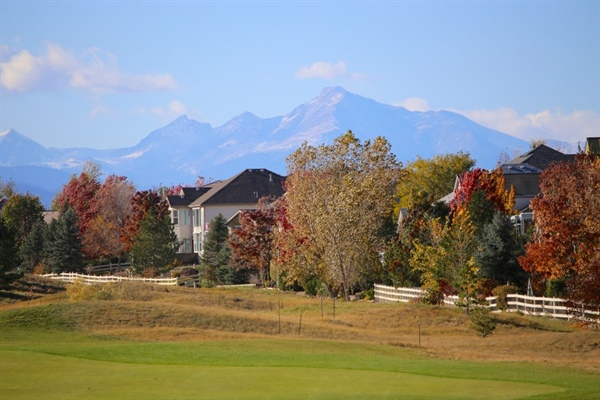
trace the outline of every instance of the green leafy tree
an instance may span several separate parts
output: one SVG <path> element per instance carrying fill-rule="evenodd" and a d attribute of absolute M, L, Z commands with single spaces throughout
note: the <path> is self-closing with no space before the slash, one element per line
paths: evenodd
<path fill-rule="evenodd" d="M 132 259 L 132 268 L 135 273 L 143 273 L 151 275 L 157 274 L 167 269 L 169 265 L 173 263 L 177 249 L 180 244 L 173 230 L 169 216 L 167 215 L 160 217 L 155 214 L 153 210 L 149 210 L 140 225 L 138 233 L 132 246 L 130 252 Z"/>
<path fill-rule="evenodd" d="M 42 204 L 38 197 L 28 194 L 15 194 L 9 198 L 2 209 L 2 214 L 9 229 L 14 233 L 16 250 L 17 252 L 24 239 L 36 223 L 43 221 L 43 213 L 44 209 Z"/>
<path fill-rule="evenodd" d="M 73 209 L 67 208 L 60 214 L 59 218 L 52 221 L 48 227 L 45 238 L 44 243 L 47 263 L 49 268 L 55 273 L 66 272 L 82 272 L 84 268 L 84 259 L 80 234 L 77 217 Z"/>
<path fill-rule="evenodd" d="M 224 249 L 228 247 L 227 241 L 228 237 L 228 231 L 225 218 L 220 213 L 210 221 L 210 229 L 207 235 L 206 240 L 203 246 L 203 251 L 201 257 L 201 263 L 204 269 L 204 279 L 209 282 L 214 283 L 225 283 L 220 281 L 226 275 L 223 271 L 228 269 L 230 253 Z"/>
<path fill-rule="evenodd" d="M 475 330 L 484 338 L 490 335 L 496 328 L 496 321 L 494 317 L 490 313 L 488 308 L 482 307 L 477 307 L 471 312 L 470 317 L 471 323 L 471 327 Z"/>
<path fill-rule="evenodd" d="M 424 159 L 418 156 L 417 160 L 407 163 L 405 167 L 406 173 L 405 177 L 397 183 L 396 194 L 397 201 L 395 210 L 397 215 L 401 208 L 410 208 L 416 203 L 420 203 L 424 197 L 430 205 L 453 191 L 456 177 L 471 169 L 475 164 L 475 160 L 472 159 L 468 153 L 459 152 L 454 154 L 437 155 L 429 159 Z"/>
<path fill-rule="evenodd" d="M 28 235 L 24 239 L 19 249 L 19 254 L 22 261 L 20 265 L 22 270 L 28 273 L 32 273 L 37 266 L 43 263 L 45 256 L 44 249 L 45 233 L 47 226 L 44 221 L 39 221 L 34 224 Z"/>
<path fill-rule="evenodd" d="M 380 256 L 385 240 L 381 235 L 383 226 L 392 214 L 394 189 L 402 174 L 401 165 L 391 151 L 389 144 L 382 136 L 362 143 L 350 131 L 335 139 L 332 145 L 311 146 L 305 143 L 287 159 L 289 173 L 286 182 L 287 219 L 293 228 L 284 232 L 295 235 L 295 260 L 282 265 L 288 280 L 313 274 L 319 277 L 333 295 L 341 291 L 347 299 L 357 285 L 365 283 L 375 275 L 382 273 L 383 268 Z"/>

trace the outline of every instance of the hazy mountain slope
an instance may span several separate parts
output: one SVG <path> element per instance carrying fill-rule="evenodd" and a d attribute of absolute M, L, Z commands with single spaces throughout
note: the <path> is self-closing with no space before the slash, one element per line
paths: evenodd
<path fill-rule="evenodd" d="M 511 156 L 516 152 L 523 152 L 530 146 L 527 142 L 497 131 L 486 128 L 458 114 L 446 111 L 412 112 L 400 107 L 380 103 L 348 92 L 340 87 L 324 88 L 318 96 L 295 108 L 286 115 L 263 119 L 246 111 L 218 128 L 181 116 L 169 124 L 150 133 L 133 147 L 102 150 L 81 148 L 47 149 L 12 129 L 0 134 L 0 165 L 14 169 L 0 169 L 0 177 L 5 180 L 12 177 L 17 183 L 35 180 L 29 174 L 53 176 L 54 171 L 63 171 L 65 182 L 71 173 L 80 172 L 82 164 L 90 159 L 98 162 L 106 174 L 113 173 L 126 176 L 140 188 L 146 188 L 180 183 L 191 184 L 200 176 L 216 179 L 225 179 L 246 168 L 266 168 L 281 174 L 286 174 L 285 158 L 305 141 L 311 144 L 331 143 L 334 138 L 350 129 L 362 140 L 382 136 L 386 137 L 399 160 L 405 162 L 421 157 L 427 158 L 440 153 L 469 152 L 480 167 L 493 168 L 503 150 Z M 20 167 L 37 167 L 35 174 L 32 169 L 19 172 Z M 48 190 L 59 190 L 61 185 L 55 185 Z M 54 179 L 47 179 L 49 185 L 56 183 Z"/>

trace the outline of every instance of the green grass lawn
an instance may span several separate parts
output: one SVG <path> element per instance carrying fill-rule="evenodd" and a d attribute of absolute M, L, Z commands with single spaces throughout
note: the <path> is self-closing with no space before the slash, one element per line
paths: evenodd
<path fill-rule="evenodd" d="M 591 399 L 600 397 L 600 385 L 597 374 L 530 364 L 473 362 L 442 360 L 426 357 L 415 350 L 385 345 L 293 339 L 226 340 L 187 342 L 150 342 L 86 335 L 78 331 L 33 329 L 0 326 L 0 396 L 1 400 L 22 399 L 307 399 L 515 399 L 525 398 L 546 399 Z"/>

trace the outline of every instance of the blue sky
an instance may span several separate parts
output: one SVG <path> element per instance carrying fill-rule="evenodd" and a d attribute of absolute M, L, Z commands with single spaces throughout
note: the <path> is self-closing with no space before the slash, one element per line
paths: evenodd
<path fill-rule="evenodd" d="M 15 129 L 45 146 L 106 148 L 133 146 L 153 130 L 162 127 L 182 114 L 217 127 L 247 110 L 263 118 L 283 115 L 318 95 L 324 87 L 341 86 L 351 92 L 385 103 L 420 111 L 443 109 L 459 112 L 481 124 L 528 140 L 546 138 L 576 143 L 588 136 L 600 136 L 600 3 L 596 1 L 327 1 L 260 1 L 12 1 L 0 0 L 1 83 L 0 130 Z"/>

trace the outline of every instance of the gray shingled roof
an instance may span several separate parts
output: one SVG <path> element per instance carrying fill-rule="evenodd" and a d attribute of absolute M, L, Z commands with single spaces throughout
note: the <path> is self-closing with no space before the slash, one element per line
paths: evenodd
<path fill-rule="evenodd" d="M 210 190 L 209 185 L 193 188 L 182 188 L 183 195 L 173 195 L 167 196 L 167 200 L 170 207 L 175 207 L 188 206 L 197 199 L 203 194 Z"/>
<path fill-rule="evenodd" d="M 211 204 L 241 204 L 256 203 L 261 198 L 266 196 L 281 197 L 284 193 L 283 185 L 285 177 L 277 174 L 265 169 L 247 169 L 227 180 L 216 182 L 207 186 L 212 188 L 188 206 L 193 208 Z"/>
<path fill-rule="evenodd" d="M 507 164 L 528 164 L 542 170 L 546 169 L 553 162 L 574 160 L 574 155 L 566 154 L 561 153 L 561 152 L 542 144 L 532 149 L 518 157 L 506 163 Z"/>

